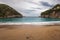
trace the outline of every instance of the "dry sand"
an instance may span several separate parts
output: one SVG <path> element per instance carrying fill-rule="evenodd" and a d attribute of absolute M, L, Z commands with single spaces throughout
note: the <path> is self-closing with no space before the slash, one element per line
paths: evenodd
<path fill-rule="evenodd" d="M 5 26 L 1 25 L 0 26 L 0 40 L 60 40 L 60 26 L 46 26 L 34 25 L 3 25 Z"/>

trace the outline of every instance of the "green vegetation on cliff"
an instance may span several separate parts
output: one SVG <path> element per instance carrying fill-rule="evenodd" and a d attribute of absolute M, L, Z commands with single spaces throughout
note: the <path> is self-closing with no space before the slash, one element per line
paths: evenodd
<path fill-rule="evenodd" d="M 44 18 L 60 18 L 60 4 L 58 4 L 53 7 L 53 8 L 41 13 L 41 17 Z"/>
<path fill-rule="evenodd" d="M 0 4 L 0 18 L 16 18 L 20 17 L 21 19 L 22 15 L 23 14 L 18 13 L 16 10 L 5 4 Z"/>

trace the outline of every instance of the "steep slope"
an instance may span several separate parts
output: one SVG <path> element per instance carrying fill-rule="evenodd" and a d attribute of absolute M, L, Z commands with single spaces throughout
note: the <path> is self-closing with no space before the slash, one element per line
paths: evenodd
<path fill-rule="evenodd" d="M 0 4 L 0 18 L 16 18 L 21 17 L 19 18 L 23 17 L 22 14 L 18 13 L 16 10 L 9 6 L 5 4 Z"/>
<path fill-rule="evenodd" d="M 41 17 L 44 18 L 60 18 L 60 4 L 58 4 L 53 7 L 53 8 L 41 13 Z"/>

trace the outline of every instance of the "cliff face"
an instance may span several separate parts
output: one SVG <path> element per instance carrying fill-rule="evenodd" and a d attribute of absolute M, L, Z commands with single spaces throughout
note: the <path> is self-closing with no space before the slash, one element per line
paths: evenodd
<path fill-rule="evenodd" d="M 41 13 L 41 17 L 44 18 L 60 18 L 60 4 L 58 4 L 53 7 L 53 8 Z"/>
<path fill-rule="evenodd" d="M 9 6 L 5 4 L 0 4 L 0 18 L 16 18 L 21 17 L 19 18 L 24 17 L 14 9 Z"/>

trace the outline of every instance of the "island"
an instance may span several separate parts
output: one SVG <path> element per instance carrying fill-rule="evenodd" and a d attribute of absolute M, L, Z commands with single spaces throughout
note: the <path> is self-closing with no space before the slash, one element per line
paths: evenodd
<path fill-rule="evenodd" d="M 16 10 L 9 6 L 5 4 L 0 4 L 0 18 L 22 18 L 23 17 L 21 13 L 17 12 Z"/>
<path fill-rule="evenodd" d="M 41 13 L 41 18 L 60 18 L 60 4 L 56 4 L 54 7 L 48 10 Z"/>

